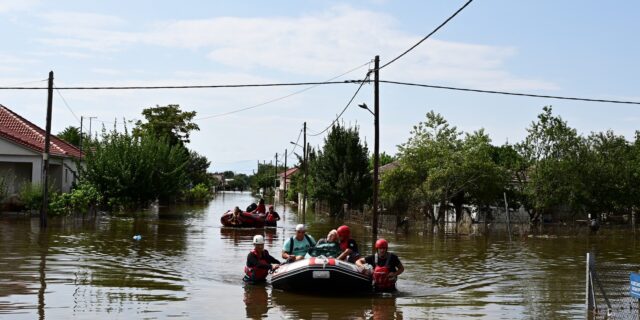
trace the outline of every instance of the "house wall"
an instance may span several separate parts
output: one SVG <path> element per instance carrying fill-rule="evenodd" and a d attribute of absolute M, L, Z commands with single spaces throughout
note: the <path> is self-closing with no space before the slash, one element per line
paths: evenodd
<path fill-rule="evenodd" d="M 32 150 L 22 147 L 10 141 L 0 138 L 0 175 L 4 176 L 11 174 L 8 172 L 16 172 L 15 177 L 12 182 L 9 189 L 15 192 L 19 191 L 22 184 L 28 181 L 34 184 L 42 183 L 42 172 L 43 162 L 41 154 Z M 56 157 L 50 157 L 49 179 L 56 191 L 69 192 L 78 175 L 78 169 L 76 163 L 73 159 Z"/>
<path fill-rule="evenodd" d="M 28 162 L 0 162 L 0 177 L 4 178 L 4 183 L 6 183 L 7 191 L 7 195 L 12 196 L 17 194 L 24 183 L 31 183 L 32 175 L 32 163 Z"/>

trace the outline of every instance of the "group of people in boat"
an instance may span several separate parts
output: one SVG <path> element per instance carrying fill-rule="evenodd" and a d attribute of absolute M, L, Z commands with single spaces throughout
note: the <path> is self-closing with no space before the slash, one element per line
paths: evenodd
<path fill-rule="evenodd" d="M 277 226 L 277 222 L 280 218 L 279 214 L 275 211 L 273 205 L 269 205 L 267 209 L 264 199 L 260 199 L 258 204 L 253 203 L 246 208 L 246 213 L 254 215 L 260 218 L 264 218 L 265 224 L 267 226 Z M 241 222 L 241 216 L 243 212 L 237 205 L 233 210 L 230 222 L 233 224 L 237 224 Z"/>
<path fill-rule="evenodd" d="M 388 242 L 384 239 L 378 239 L 375 244 L 376 253 L 372 255 L 362 256 L 359 251 L 356 241 L 351 238 L 349 226 L 343 225 L 329 232 L 326 238 L 321 239 L 316 242 L 312 236 L 306 233 L 306 228 L 304 224 L 298 224 L 295 228 L 295 235 L 286 240 L 282 248 L 281 258 L 287 263 L 311 257 L 323 256 L 345 261 L 356 264 L 362 272 L 367 273 L 372 276 L 375 289 L 379 291 L 395 291 L 397 276 L 404 272 L 404 268 L 398 256 L 388 251 Z M 264 282 L 269 272 L 278 269 L 281 264 L 279 260 L 270 255 L 268 251 L 264 249 L 264 237 L 256 234 L 253 238 L 254 249 L 248 254 L 245 269 L 244 282 Z"/>

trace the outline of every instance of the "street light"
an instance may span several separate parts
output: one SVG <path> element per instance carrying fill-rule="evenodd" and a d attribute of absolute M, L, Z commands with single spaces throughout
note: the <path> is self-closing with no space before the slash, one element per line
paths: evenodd
<path fill-rule="evenodd" d="M 368 111 L 374 116 L 374 142 L 373 185 L 372 232 L 372 249 L 374 253 L 376 252 L 375 247 L 375 243 L 377 239 L 378 231 L 378 200 L 379 178 L 379 68 L 379 56 L 375 56 L 374 63 L 374 112 L 364 103 L 358 105 L 359 107 Z"/>
<path fill-rule="evenodd" d="M 303 127 L 303 133 L 304 139 L 303 146 L 301 146 L 296 143 L 291 141 L 290 143 L 294 145 L 299 146 L 303 148 L 303 166 L 304 180 L 303 190 L 302 213 L 302 223 L 305 224 L 306 220 L 306 210 L 307 188 L 307 152 L 306 127 L 306 122 L 304 122 Z"/>
<path fill-rule="evenodd" d="M 366 103 L 361 103 L 363 104 L 359 104 L 358 106 L 363 109 L 366 109 L 368 111 L 375 117 L 375 116 L 374 112 L 369 109 Z"/>

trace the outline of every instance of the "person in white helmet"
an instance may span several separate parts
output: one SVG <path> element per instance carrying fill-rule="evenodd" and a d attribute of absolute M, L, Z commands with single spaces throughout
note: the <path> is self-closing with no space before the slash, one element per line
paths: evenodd
<path fill-rule="evenodd" d="M 248 254 L 246 264 L 244 269 L 245 273 L 243 280 L 246 282 L 264 282 L 269 272 L 278 268 L 280 264 L 280 262 L 269 254 L 267 250 L 264 249 L 264 236 L 260 235 L 255 235 L 253 238 L 254 249 Z"/>

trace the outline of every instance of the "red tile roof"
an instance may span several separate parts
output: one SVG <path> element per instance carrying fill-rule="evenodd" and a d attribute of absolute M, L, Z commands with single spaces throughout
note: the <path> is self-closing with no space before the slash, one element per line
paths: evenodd
<path fill-rule="evenodd" d="M 15 143 L 28 148 L 37 152 L 43 153 L 44 149 L 45 131 L 39 127 L 15 113 L 3 105 L 0 105 L 0 138 L 4 138 Z M 78 158 L 82 156 L 82 152 L 76 147 L 53 135 L 50 135 L 50 155 L 62 156 Z"/>
<path fill-rule="evenodd" d="M 288 169 L 286 172 L 287 178 L 288 178 L 299 170 L 297 167 L 295 167 Z M 279 175 L 280 177 L 284 177 L 285 173 L 280 173 Z"/>

